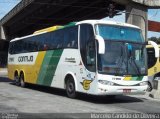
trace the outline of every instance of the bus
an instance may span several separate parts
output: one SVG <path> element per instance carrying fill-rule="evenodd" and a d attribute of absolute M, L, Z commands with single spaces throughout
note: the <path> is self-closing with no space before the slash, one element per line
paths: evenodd
<path fill-rule="evenodd" d="M 152 46 L 154 45 L 148 45 L 146 46 L 147 50 L 148 60 L 148 86 L 147 91 L 150 91 L 148 92 L 152 91 L 153 87 L 153 83 L 154 79 L 158 78 L 159 76 L 160 78 L 160 64 L 159 51 L 160 45 L 156 44 L 153 46 L 157 46 L 155 47 Z M 157 55 L 158 56 L 155 56 L 155 52 Z"/>
<path fill-rule="evenodd" d="M 146 43 L 142 35 L 141 29 L 136 26 L 124 23 L 119 23 L 111 21 L 97 20 L 85 20 L 78 22 L 73 22 L 65 26 L 55 29 L 52 31 L 39 33 L 19 38 L 14 39 L 10 41 L 8 57 L 8 68 L 9 78 L 15 81 L 17 85 L 24 87 L 26 83 L 34 84 L 57 88 L 66 90 L 66 93 L 69 98 L 75 98 L 78 92 L 84 93 L 92 95 L 99 95 L 103 96 L 110 95 L 110 96 L 117 95 L 142 94 L 146 93 L 148 79 L 147 76 L 147 58 Z"/>

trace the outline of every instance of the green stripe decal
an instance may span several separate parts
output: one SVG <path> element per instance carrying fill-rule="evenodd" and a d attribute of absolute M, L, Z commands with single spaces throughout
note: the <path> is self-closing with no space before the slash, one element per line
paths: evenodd
<path fill-rule="evenodd" d="M 57 30 L 62 29 L 69 27 L 75 26 L 76 24 L 76 22 L 72 22 L 68 24 L 57 29 Z"/>
<path fill-rule="evenodd" d="M 138 76 L 140 77 L 132 77 L 131 81 L 141 81 L 143 78 L 143 76 Z"/>
<path fill-rule="evenodd" d="M 54 51 L 47 51 L 43 62 L 41 68 L 40 72 L 38 77 L 37 84 L 49 86 L 51 85 L 53 77 L 54 77 L 56 69 L 58 64 L 63 51 L 64 50 L 56 50 Z"/>
<path fill-rule="evenodd" d="M 43 84 L 43 81 L 47 70 L 50 59 L 49 57 L 52 56 L 52 55 L 54 51 L 48 51 L 47 53 L 46 51 L 45 57 L 44 57 L 42 65 L 38 76 L 37 84 Z"/>
<path fill-rule="evenodd" d="M 137 78 L 139 77 L 132 77 L 131 81 L 132 80 L 133 81 L 137 81 Z"/>
<path fill-rule="evenodd" d="M 139 76 L 137 79 L 137 81 L 141 81 L 143 78 L 143 76 Z"/>

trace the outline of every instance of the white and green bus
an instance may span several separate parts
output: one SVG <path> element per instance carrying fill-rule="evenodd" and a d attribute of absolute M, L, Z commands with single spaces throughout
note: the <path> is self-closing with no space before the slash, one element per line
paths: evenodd
<path fill-rule="evenodd" d="M 62 27 L 58 27 L 52 31 L 40 33 L 19 38 L 14 39 L 10 41 L 9 51 L 8 58 L 8 66 L 9 78 L 15 81 L 17 85 L 25 86 L 26 83 L 36 84 L 41 85 L 58 88 L 66 90 L 68 97 L 72 98 L 76 97 L 77 92 L 85 93 L 93 95 L 108 95 L 143 94 L 146 92 L 148 79 L 147 78 L 147 61 L 146 44 L 141 32 L 140 28 L 133 25 L 128 24 L 124 23 L 118 23 L 109 21 L 95 20 L 86 20 L 84 21 L 71 23 L 68 25 Z"/>

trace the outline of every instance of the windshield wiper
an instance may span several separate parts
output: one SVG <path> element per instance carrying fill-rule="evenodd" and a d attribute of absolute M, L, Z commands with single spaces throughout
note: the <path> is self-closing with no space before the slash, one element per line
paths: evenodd
<path fill-rule="evenodd" d="M 141 73 L 136 62 L 135 61 L 133 57 L 130 57 L 130 58 L 133 63 L 130 64 L 134 64 L 134 66 L 136 70 L 136 71 L 140 76 Z"/>
<path fill-rule="evenodd" d="M 117 65 L 119 69 L 116 70 L 116 75 L 118 75 L 120 71 L 120 69 L 124 62 L 125 65 L 125 61 L 124 58 L 125 60 L 124 51 L 124 44 L 122 44 L 121 49 L 121 54 L 118 62 L 116 63 L 119 65 Z M 126 68 L 125 67 L 125 69 L 126 69 Z"/>

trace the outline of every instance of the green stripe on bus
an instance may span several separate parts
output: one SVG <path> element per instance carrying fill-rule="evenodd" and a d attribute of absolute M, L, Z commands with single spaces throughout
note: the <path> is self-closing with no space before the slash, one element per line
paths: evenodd
<path fill-rule="evenodd" d="M 143 78 L 143 76 L 139 76 L 137 79 L 137 81 L 141 81 Z"/>
<path fill-rule="evenodd" d="M 44 61 L 42 65 L 40 74 L 38 78 L 38 84 L 44 84 L 42 85 L 50 86 L 52 82 L 52 80 L 55 74 L 56 69 L 58 64 L 63 51 L 64 50 L 57 50 L 53 51 L 49 51 L 47 52 L 45 57 L 44 60 Z"/>
<path fill-rule="evenodd" d="M 141 77 L 132 77 L 131 81 L 141 81 L 143 78 L 143 76 L 139 76 Z"/>
<path fill-rule="evenodd" d="M 43 61 L 38 77 L 37 84 L 43 84 L 43 82 L 45 75 L 47 71 L 47 69 L 49 65 L 50 59 L 52 58 L 50 58 L 52 55 L 54 51 L 47 51 L 43 60 Z"/>
<path fill-rule="evenodd" d="M 76 22 L 72 22 L 66 25 L 62 26 L 56 30 L 60 29 L 63 29 L 69 27 L 75 26 L 76 24 Z"/>
<path fill-rule="evenodd" d="M 57 68 L 57 66 L 58 64 L 63 51 L 64 50 L 58 50 L 54 51 L 50 60 L 49 65 L 49 66 L 45 75 L 45 77 L 43 81 L 43 84 L 47 86 L 50 86 L 52 82 L 52 80 L 55 74 L 55 72 Z"/>

